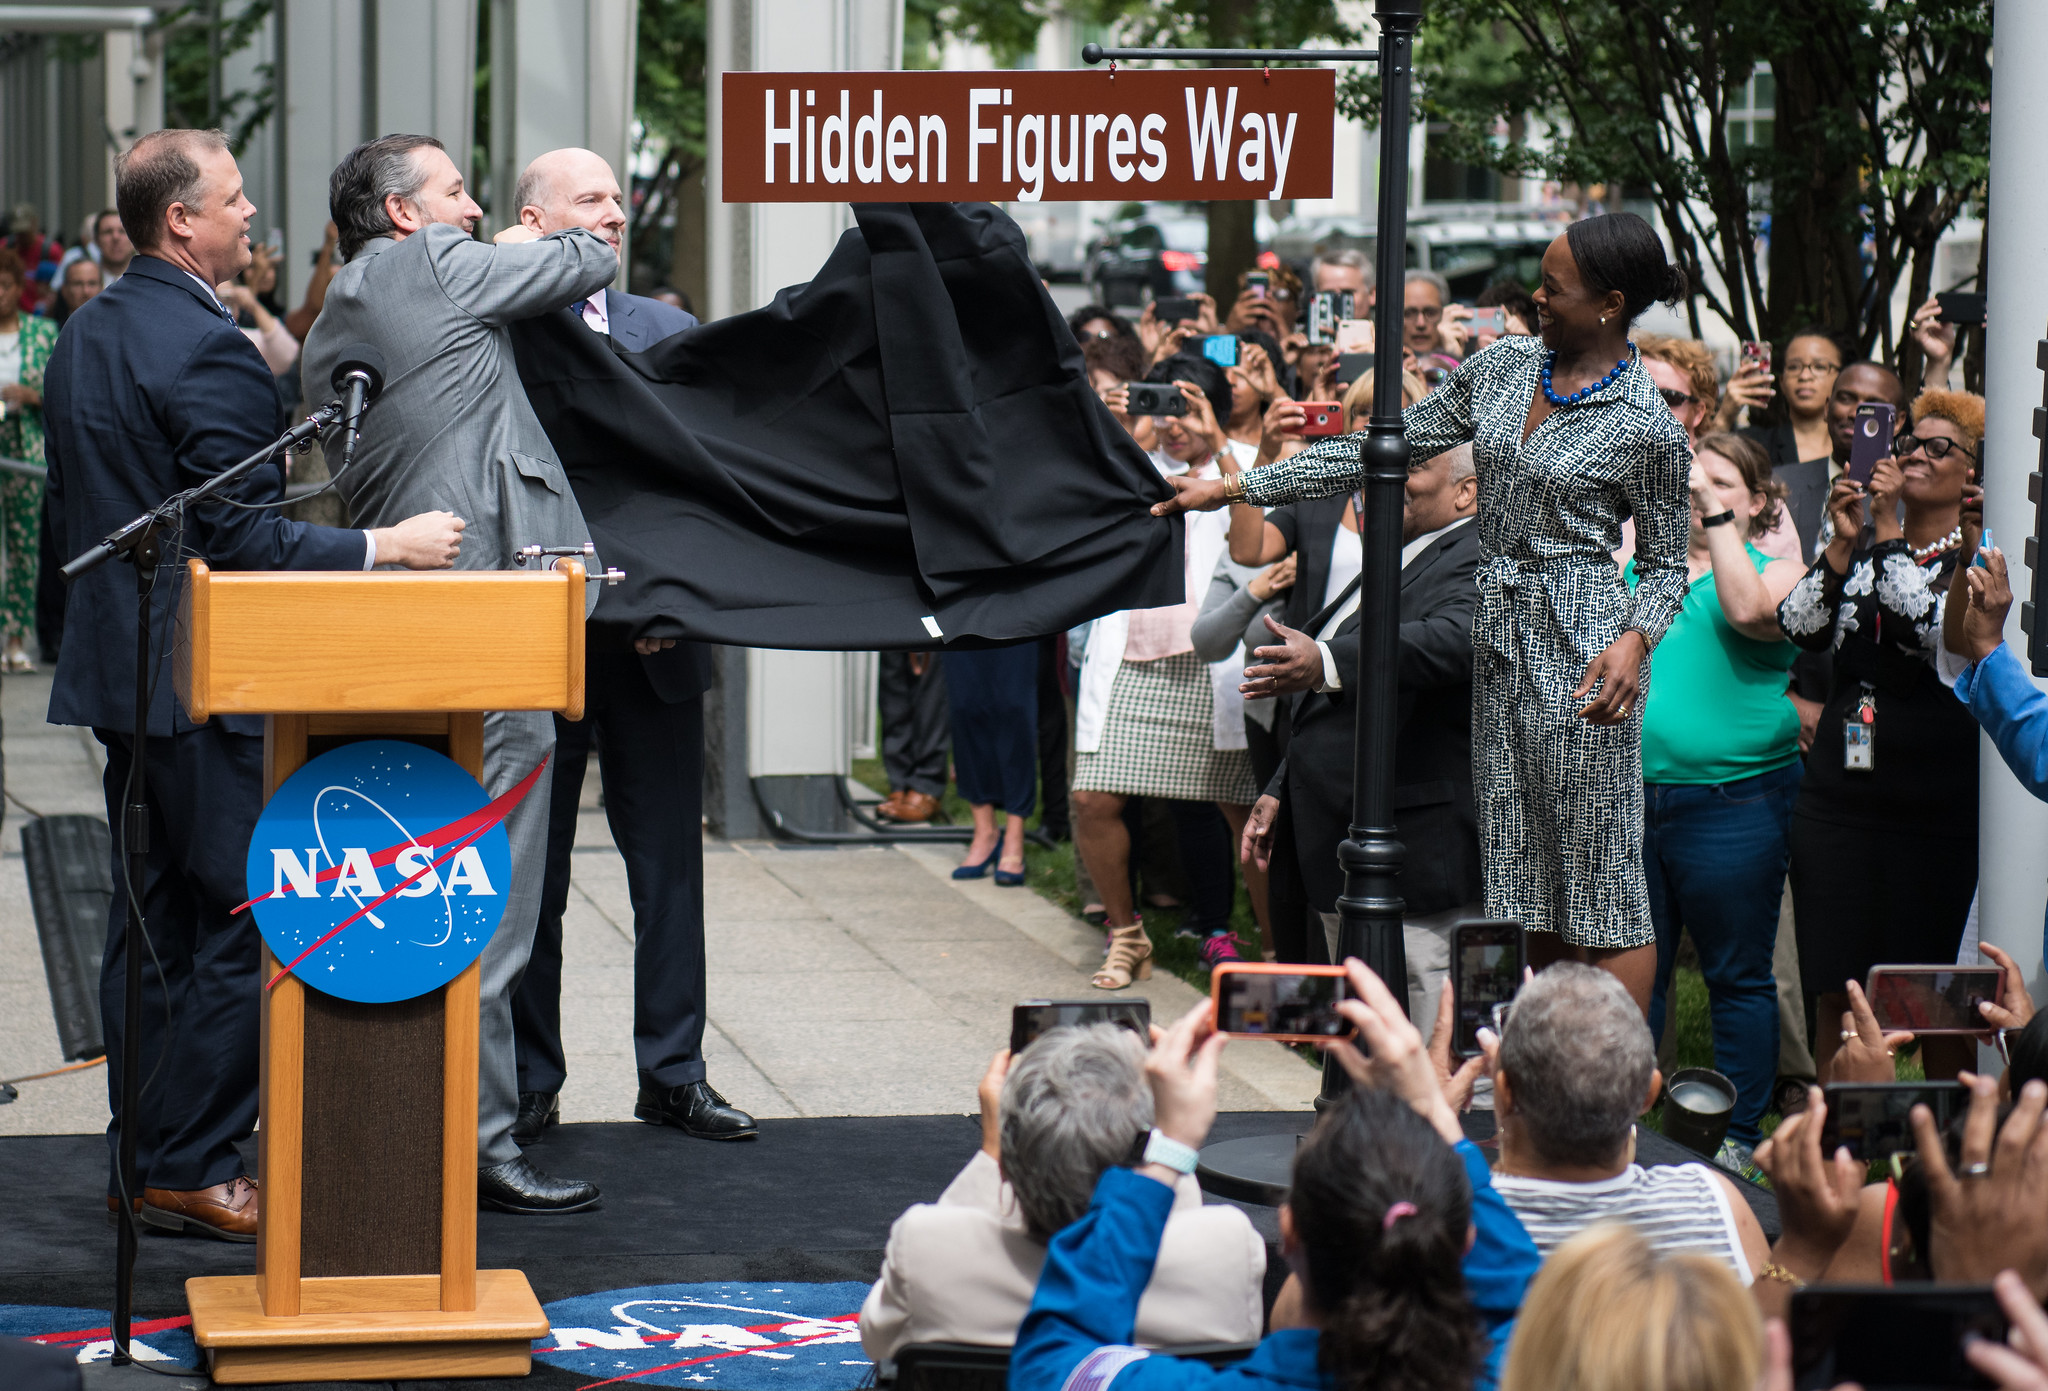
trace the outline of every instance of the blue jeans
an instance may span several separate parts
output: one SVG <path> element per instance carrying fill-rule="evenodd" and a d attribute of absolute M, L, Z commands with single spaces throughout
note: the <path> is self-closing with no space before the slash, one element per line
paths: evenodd
<path fill-rule="evenodd" d="M 1804 768 L 1796 761 L 1781 769 L 1721 786 L 1646 782 L 1643 858 L 1659 955 L 1649 1023 L 1654 1037 L 1662 1038 L 1670 978 L 1682 929 L 1691 933 L 1710 995 L 1714 1059 L 1738 1091 L 1728 1136 L 1748 1146 L 1760 1141 L 1760 1121 L 1770 1102 L 1779 1048 L 1779 1026 L 1772 957 L 1788 860 L 1787 832 Z"/>

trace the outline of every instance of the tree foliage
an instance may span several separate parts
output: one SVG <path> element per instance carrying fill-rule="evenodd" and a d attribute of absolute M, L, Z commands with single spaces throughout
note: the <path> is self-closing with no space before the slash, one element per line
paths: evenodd
<path fill-rule="evenodd" d="M 652 177 L 635 180 L 630 237 L 637 254 L 665 269 L 671 266 L 674 254 L 655 253 L 654 230 L 673 218 L 691 186 L 701 187 L 707 161 L 707 18 L 704 0 L 639 0 L 635 86 L 635 116 L 641 128 L 634 155 L 654 154 L 656 162 Z M 678 236 L 701 236 L 701 232 L 678 220 Z"/>
<path fill-rule="evenodd" d="M 233 153 L 239 158 L 251 136 L 267 122 L 276 105 L 275 65 L 258 64 L 256 86 L 220 91 L 215 105 L 215 64 L 247 47 L 261 31 L 275 6 L 275 0 L 250 0 L 231 15 L 225 13 L 227 6 L 195 0 L 165 14 L 160 22 L 165 28 L 165 123 L 172 128 L 221 128 L 227 133 Z"/>
<path fill-rule="evenodd" d="M 1982 198 L 1988 163 L 1990 0 L 1486 0 L 1433 0 L 1417 43 L 1417 116 L 1433 124 L 1436 153 L 1512 176 L 1615 186 L 1654 205 L 1699 296 L 1692 309 L 1696 332 L 1702 306 L 1745 338 L 1781 333 L 1814 318 L 1844 330 L 1862 352 L 1893 348 L 1889 297 L 1904 274 L 1915 304 L 1927 294 L 1936 242 L 1972 200 Z M 1761 63 L 1777 80 L 1775 124 L 1769 143 L 1731 137 L 1729 114 Z M 1356 74 L 1343 85 L 1342 102 L 1349 113 L 1374 118 L 1377 85 Z"/>

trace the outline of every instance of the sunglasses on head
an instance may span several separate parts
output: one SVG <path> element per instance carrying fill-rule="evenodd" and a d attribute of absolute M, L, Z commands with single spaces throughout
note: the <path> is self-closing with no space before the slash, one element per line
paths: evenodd
<path fill-rule="evenodd" d="M 1686 392 L 1671 388 L 1659 388 L 1659 393 L 1669 408 L 1676 410 L 1680 407 L 1698 403 L 1700 398 Z"/>
<path fill-rule="evenodd" d="M 1938 461 L 1946 458 L 1951 451 L 1956 451 L 1973 460 L 1979 456 L 1959 442 L 1943 437 L 1921 438 L 1909 433 L 1897 436 L 1894 442 L 1895 457 L 1904 458 L 1919 450 L 1924 450 L 1929 458 Z"/>

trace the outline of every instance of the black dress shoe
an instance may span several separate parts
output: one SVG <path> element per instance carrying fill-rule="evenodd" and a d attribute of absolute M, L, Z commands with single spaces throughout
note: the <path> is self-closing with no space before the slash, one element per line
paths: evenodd
<path fill-rule="evenodd" d="M 733 1106 L 704 1080 L 670 1088 L 642 1081 L 634 1113 L 636 1118 L 648 1123 L 672 1125 L 695 1137 L 716 1140 L 752 1139 L 758 1134 L 755 1118 Z"/>
<path fill-rule="evenodd" d="M 559 1093 L 520 1092 L 518 1114 L 510 1129 L 511 1138 L 523 1148 L 539 1142 L 547 1130 L 559 1121 Z"/>
<path fill-rule="evenodd" d="M 595 1207 L 601 1199 L 598 1187 L 586 1182 L 554 1178 L 541 1171 L 522 1155 L 506 1162 L 480 1169 L 478 1175 L 479 1205 L 484 1208 L 522 1215 L 541 1215 L 571 1213 Z"/>

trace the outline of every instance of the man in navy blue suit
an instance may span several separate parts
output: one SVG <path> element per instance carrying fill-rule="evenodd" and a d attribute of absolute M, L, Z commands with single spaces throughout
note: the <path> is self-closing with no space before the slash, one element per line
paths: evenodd
<path fill-rule="evenodd" d="M 126 275 L 70 318 L 49 362 L 45 390 L 50 528 L 59 554 L 74 557 L 123 524 L 265 446 L 286 427 L 271 371 L 214 292 L 250 264 L 251 203 L 221 131 L 167 130 L 143 136 L 116 164 L 116 204 L 137 251 Z M 147 1079 L 138 1113 L 109 1124 L 110 1151 L 122 1123 L 135 1126 L 142 1219 L 168 1230 L 253 1242 L 259 1201 L 234 1144 L 254 1133 L 257 1111 L 260 940 L 251 914 L 231 911 L 244 900 L 246 847 L 263 800 L 261 718 L 228 715 L 193 725 L 166 680 L 155 680 L 144 771 L 149 811 L 147 869 L 140 891 L 148 940 L 140 1054 Z M 120 828 L 132 764 L 137 582 L 125 566 L 109 563 L 73 585 L 48 717 L 52 723 L 89 726 L 107 751 L 104 784 L 110 824 Z M 430 570 L 453 563 L 464 521 L 440 511 L 372 531 L 331 529 L 213 502 L 186 514 L 182 548 L 221 570 L 361 570 L 380 563 Z M 114 835 L 113 902 L 100 989 L 111 1098 L 119 1106 L 127 939 L 121 835 Z M 166 666 L 178 546 L 169 546 L 152 595 L 153 649 Z M 285 480 L 282 460 L 248 475 L 230 491 L 244 504 L 280 501 Z"/>
<path fill-rule="evenodd" d="M 705 1018 L 701 796 L 704 692 L 709 683 L 710 661 L 700 644 L 643 638 L 629 650 L 587 645 L 586 717 L 578 723 L 556 717 L 556 763 L 541 911 L 533 951 L 512 1003 L 521 1101 L 512 1136 L 523 1146 L 537 1141 L 559 1116 L 558 1097 L 566 1076 L 560 1025 L 562 934 L 580 797 L 593 737 L 597 746 L 610 829 L 626 863 L 636 936 L 634 1038 L 639 1085 L 635 1116 L 705 1139 L 747 1139 L 757 1134 L 753 1118 L 727 1102 L 707 1081 L 702 1052 Z M 587 150 L 565 149 L 542 154 L 526 168 L 513 192 L 522 227 L 499 236 L 542 235 L 582 226 L 621 249 L 625 218 L 619 185 L 607 161 Z M 660 301 L 606 289 L 566 311 L 625 352 L 638 352 L 697 323 L 692 315 Z"/>

